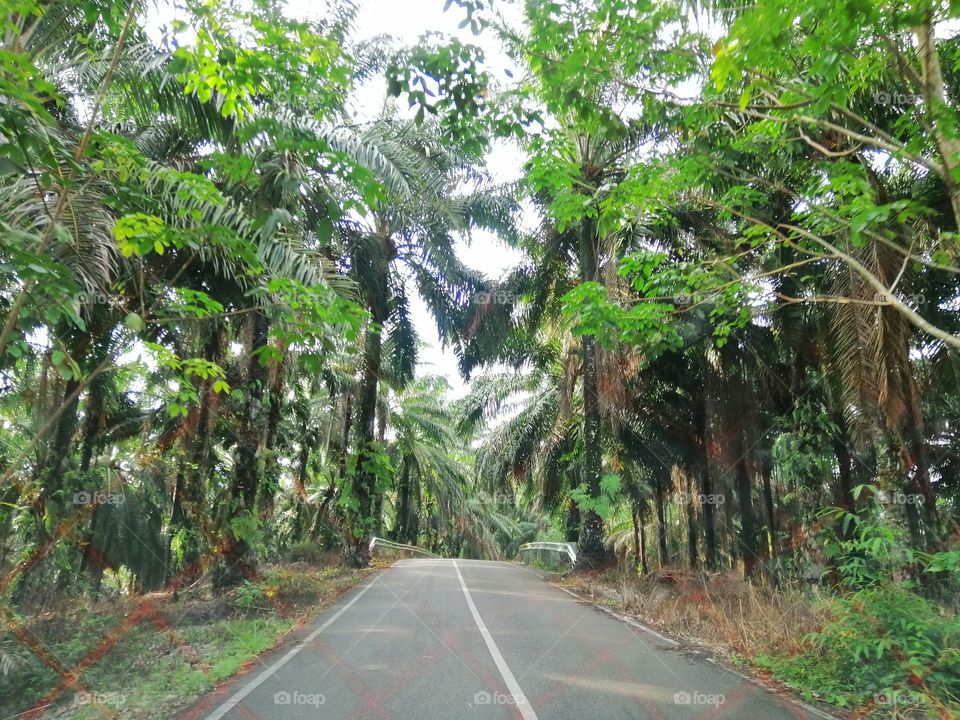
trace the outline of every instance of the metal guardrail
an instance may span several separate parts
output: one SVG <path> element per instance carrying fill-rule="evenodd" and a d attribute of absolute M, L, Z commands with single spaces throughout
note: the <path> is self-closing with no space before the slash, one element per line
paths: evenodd
<path fill-rule="evenodd" d="M 519 553 L 528 550 L 544 550 L 558 552 L 566 554 L 569 558 L 572 564 L 576 564 L 577 558 L 577 547 L 575 543 L 569 542 L 564 543 L 554 542 L 532 542 L 519 546 Z"/>
<path fill-rule="evenodd" d="M 377 545 L 390 549 L 399 550 L 404 550 L 416 552 L 426 555 L 430 557 L 439 559 L 439 556 L 421 548 L 376 537 L 373 537 L 370 542 L 369 549 L 371 553 Z"/>

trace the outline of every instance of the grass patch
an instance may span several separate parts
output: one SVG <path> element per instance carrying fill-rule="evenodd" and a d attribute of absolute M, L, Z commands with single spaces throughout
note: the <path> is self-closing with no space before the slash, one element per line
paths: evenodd
<path fill-rule="evenodd" d="M 176 598 L 161 596 L 91 604 L 74 601 L 55 615 L 15 617 L 17 633 L 4 631 L 0 636 L 0 718 L 21 713 L 41 702 L 50 705 L 44 716 L 80 720 L 102 719 L 107 708 L 130 720 L 166 720 L 193 703 L 197 698 L 278 643 L 281 637 L 365 577 L 365 573 L 334 567 L 316 569 L 293 566 L 268 568 L 260 582 L 247 582 L 225 596 L 215 598 L 204 592 Z M 61 676 L 25 647 L 29 644 L 42 649 L 46 660 L 68 671 L 77 668 L 81 690 L 55 693 Z"/>

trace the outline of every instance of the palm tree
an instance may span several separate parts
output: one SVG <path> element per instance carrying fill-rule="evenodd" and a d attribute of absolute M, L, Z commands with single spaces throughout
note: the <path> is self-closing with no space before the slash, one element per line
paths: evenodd
<path fill-rule="evenodd" d="M 462 434 L 458 432 L 452 410 L 446 398 L 450 388 L 444 378 L 425 376 L 396 391 L 385 388 L 384 420 L 393 436 L 388 442 L 387 450 L 398 477 L 393 497 L 393 524 L 391 533 L 398 541 L 417 544 L 421 524 L 425 525 L 424 508 L 431 500 L 436 513 L 452 527 L 464 513 L 469 483 L 469 467 L 465 462 L 467 451 Z"/>
<path fill-rule="evenodd" d="M 441 141 L 437 130 L 429 123 L 402 122 L 388 115 L 361 131 L 365 142 L 378 148 L 397 170 L 400 183 L 387 183 L 382 199 L 372 204 L 367 218 L 342 223 L 344 254 L 349 260 L 348 273 L 356 282 L 370 318 L 365 334 L 356 416 L 357 453 L 351 493 L 355 505 L 354 540 L 355 561 L 366 564 L 368 556 L 369 525 L 378 483 L 369 463 L 378 451 L 375 425 L 380 381 L 384 374 L 384 348 L 389 350 L 393 379 L 399 388 L 413 379 L 417 355 L 416 334 L 411 317 L 407 283 L 416 288 L 435 318 L 442 342 L 452 342 L 456 335 L 458 322 L 474 295 L 486 286 L 482 276 L 461 264 L 453 250 L 456 237 L 471 226 L 470 199 L 460 188 L 483 180 L 466 157 L 454 146 Z"/>

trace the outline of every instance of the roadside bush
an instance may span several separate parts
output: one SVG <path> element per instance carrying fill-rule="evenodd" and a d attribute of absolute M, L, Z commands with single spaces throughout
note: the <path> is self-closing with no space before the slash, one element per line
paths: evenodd
<path fill-rule="evenodd" d="M 294 543 L 289 549 L 287 554 L 290 561 L 295 562 L 305 562 L 314 566 L 332 566 L 337 564 L 338 560 L 338 555 L 336 551 L 328 549 L 319 543 L 310 541 Z"/>
<path fill-rule="evenodd" d="M 827 619 L 820 629 L 806 636 L 803 652 L 788 658 L 758 657 L 758 663 L 772 670 L 777 677 L 811 697 L 819 698 L 843 707 L 865 707 L 870 717 L 953 717 L 960 708 L 960 618 L 921 594 L 916 578 L 934 578 L 937 573 L 947 574 L 946 582 L 956 582 L 956 553 L 925 554 L 912 551 L 899 529 L 892 526 L 877 512 L 863 516 L 832 508 L 823 515 L 838 522 L 843 537 L 828 536 L 824 545 L 828 556 L 832 558 L 841 578 L 840 593 L 824 600 L 822 610 Z"/>

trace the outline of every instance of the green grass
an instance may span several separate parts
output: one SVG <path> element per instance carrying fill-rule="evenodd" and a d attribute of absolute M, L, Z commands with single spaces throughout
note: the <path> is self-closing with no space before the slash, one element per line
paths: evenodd
<path fill-rule="evenodd" d="M 80 685 L 95 698 L 68 691 L 57 697 L 49 714 L 72 720 L 95 720 L 105 715 L 96 705 L 85 701 L 95 699 L 127 720 L 167 720 L 274 645 L 303 618 L 314 613 L 365 576 L 361 573 L 332 568 L 300 572 L 283 569 L 273 570 L 262 583 L 246 585 L 222 600 L 162 601 L 155 603 L 163 622 L 155 623 L 145 617 L 80 674 Z M 68 670 L 107 639 L 111 631 L 123 623 L 125 614 L 138 606 L 136 598 L 127 602 L 75 608 L 72 612 L 45 618 L 19 617 L 18 622 Z M 21 713 L 50 694 L 60 677 L 14 639 L 0 633 L 1 648 L 14 651 L 19 658 L 9 674 L 0 677 L 0 718 Z M 277 608 L 290 612 L 282 617 Z"/>

